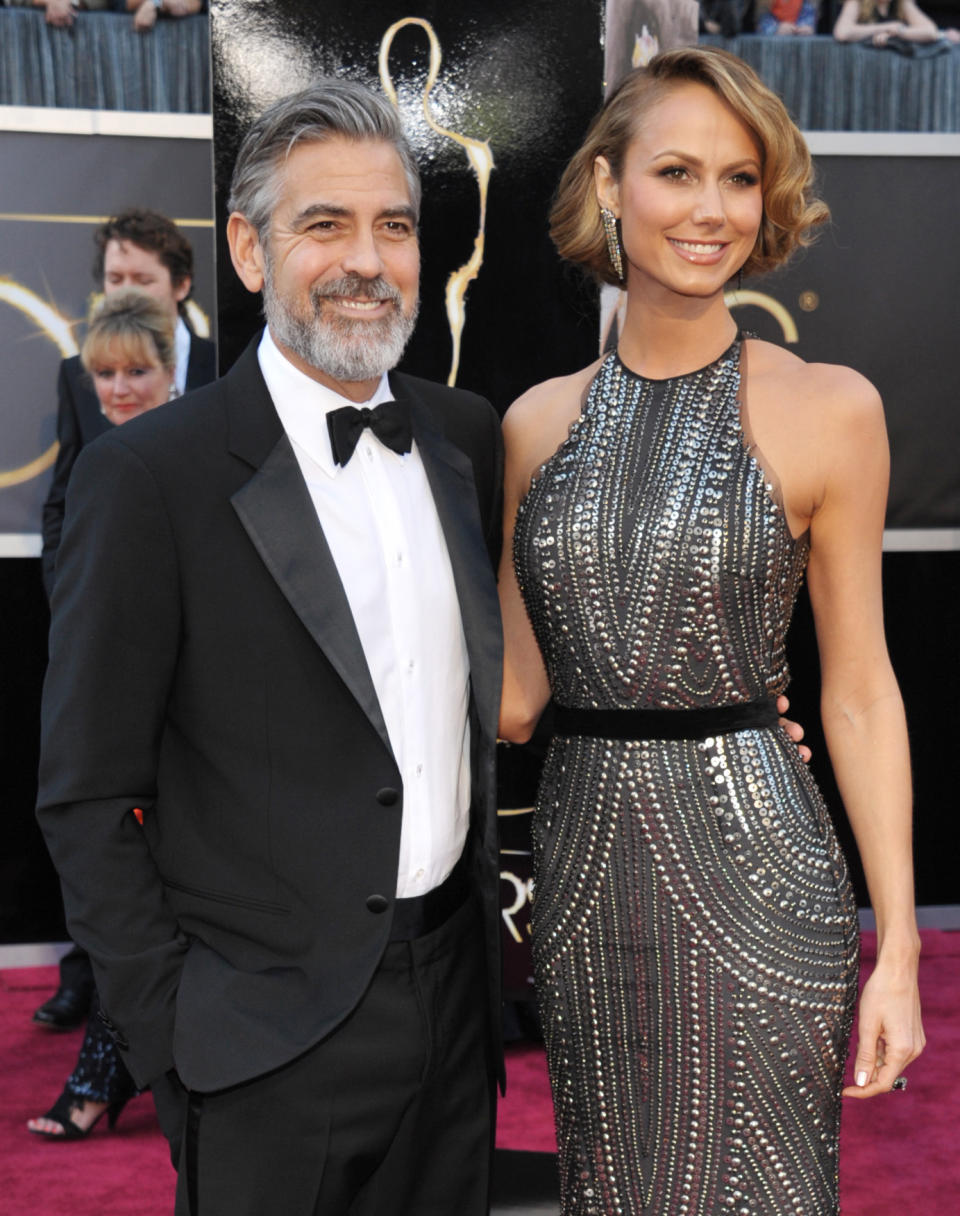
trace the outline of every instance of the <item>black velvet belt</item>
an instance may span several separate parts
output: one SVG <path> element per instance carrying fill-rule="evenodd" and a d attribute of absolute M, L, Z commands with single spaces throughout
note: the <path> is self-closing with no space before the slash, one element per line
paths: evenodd
<path fill-rule="evenodd" d="M 464 902 L 469 890 L 465 852 L 446 879 L 438 886 L 423 895 L 395 900 L 389 941 L 393 942 L 414 940 L 441 927 Z"/>
<path fill-rule="evenodd" d="M 751 702 L 693 709 L 583 709 L 555 706 L 554 730 L 557 735 L 590 737 L 620 740 L 668 740 L 699 739 L 746 729 L 764 728 L 776 725 L 779 719 L 775 698 L 763 698 Z"/>

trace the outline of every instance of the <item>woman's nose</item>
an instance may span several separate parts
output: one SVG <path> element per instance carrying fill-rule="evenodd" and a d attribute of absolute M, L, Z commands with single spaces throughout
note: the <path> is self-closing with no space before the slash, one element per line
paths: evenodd
<path fill-rule="evenodd" d="M 694 210 L 694 219 L 700 223 L 722 223 L 725 217 L 722 197 L 718 183 L 704 182 L 699 191 Z"/>

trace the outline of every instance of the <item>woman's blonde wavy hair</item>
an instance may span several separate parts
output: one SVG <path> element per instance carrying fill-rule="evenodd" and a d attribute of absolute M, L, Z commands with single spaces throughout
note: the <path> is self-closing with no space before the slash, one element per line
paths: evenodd
<path fill-rule="evenodd" d="M 155 360 L 168 371 L 173 372 L 176 366 L 175 334 L 172 320 L 166 310 L 157 300 L 140 290 L 124 289 L 105 296 L 90 318 L 89 327 L 80 352 L 81 363 L 88 374 L 98 360 L 110 358 L 119 351 L 123 357 L 152 364 Z"/>
<path fill-rule="evenodd" d="M 784 263 L 797 247 L 811 243 L 813 228 L 829 219 L 829 209 L 813 192 L 813 167 L 807 146 L 781 101 L 740 58 L 718 48 L 690 47 L 660 53 L 645 67 L 631 72 L 619 83 L 592 122 L 583 144 L 564 170 L 550 213 L 550 234 L 560 255 L 594 274 L 600 281 L 616 286 L 622 285 L 610 265 L 595 187 L 594 164 L 598 156 L 606 157 L 615 180 L 620 181 L 626 150 L 645 114 L 676 86 L 692 82 L 705 85 L 725 101 L 755 137 L 761 150 L 763 215 L 756 243 L 742 270 L 747 274 L 768 271 Z"/>

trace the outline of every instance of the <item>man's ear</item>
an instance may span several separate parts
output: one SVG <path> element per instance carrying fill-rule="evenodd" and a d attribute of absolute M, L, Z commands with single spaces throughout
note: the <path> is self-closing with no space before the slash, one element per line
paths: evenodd
<path fill-rule="evenodd" d="M 189 295 L 192 285 L 192 277 L 186 274 L 177 284 L 173 285 L 173 295 L 175 300 L 178 304 L 184 301 Z"/>
<path fill-rule="evenodd" d="M 234 212 L 228 218 L 226 232 L 232 262 L 238 276 L 248 291 L 255 293 L 262 289 L 264 279 L 263 264 L 263 253 L 258 232 L 242 213 Z"/>

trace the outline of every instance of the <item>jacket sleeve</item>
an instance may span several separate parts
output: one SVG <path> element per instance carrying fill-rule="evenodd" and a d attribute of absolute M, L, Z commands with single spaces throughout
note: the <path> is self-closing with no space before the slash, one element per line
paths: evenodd
<path fill-rule="evenodd" d="M 61 878 L 70 934 L 91 955 L 105 1016 L 133 1076 L 142 1085 L 171 1068 L 175 999 L 187 941 L 167 903 L 160 877 L 133 809 L 149 814 L 156 797 L 158 762 L 180 632 L 178 576 L 175 548 L 161 495 L 147 466 L 114 434 L 84 449 L 72 472 L 53 597 L 49 664 L 43 699 L 38 818 Z"/>
<path fill-rule="evenodd" d="M 60 542 L 64 516 L 66 488 L 82 444 L 74 398 L 65 361 L 60 364 L 57 389 L 58 403 L 56 430 L 59 447 L 52 481 L 42 509 L 42 571 L 44 586 L 49 600 L 52 594 L 57 552 Z"/>
<path fill-rule="evenodd" d="M 490 441 L 491 465 L 490 490 L 484 518 L 486 543 L 494 571 L 498 570 L 502 545 L 503 502 L 504 451 L 500 419 L 491 405 L 488 411 L 488 420 L 491 430 Z"/>

